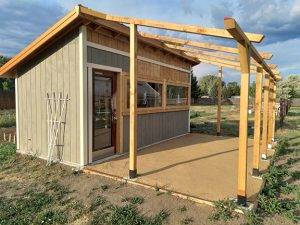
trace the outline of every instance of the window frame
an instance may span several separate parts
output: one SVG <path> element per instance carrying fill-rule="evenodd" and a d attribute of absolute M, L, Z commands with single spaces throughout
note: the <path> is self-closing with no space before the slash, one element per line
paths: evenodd
<path fill-rule="evenodd" d="M 185 110 L 189 110 L 190 106 L 190 90 L 191 88 L 189 83 L 176 82 L 168 81 L 165 79 L 159 79 L 161 80 L 142 78 L 137 78 L 137 82 L 141 81 L 146 82 L 162 84 L 162 105 L 157 107 L 153 107 L 137 108 L 137 113 L 140 114 L 157 113 L 161 112 L 180 111 Z M 186 105 L 167 105 L 167 87 L 168 85 L 179 86 L 188 88 L 188 101 Z M 127 82 L 130 80 L 129 75 L 125 74 L 127 75 L 122 75 L 123 79 L 122 85 L 123 91 L 122 89 L 123 95 L 123 115 L 129 115 L 129 108 L 127 108 L 127 103 L 129 99 L 127 97 Z"/>

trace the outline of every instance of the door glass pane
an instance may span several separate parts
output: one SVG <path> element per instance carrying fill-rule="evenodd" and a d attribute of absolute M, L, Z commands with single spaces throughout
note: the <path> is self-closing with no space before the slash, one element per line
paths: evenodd
<path fill-rule="evenodd" d="M 94 79 L 94 105 L 93 109 L 94 109 L 93 113 L 94 133 L 94 151 L 112 146 L 112 103 L 112 79 L 107 77 L 95 76 Z"/>

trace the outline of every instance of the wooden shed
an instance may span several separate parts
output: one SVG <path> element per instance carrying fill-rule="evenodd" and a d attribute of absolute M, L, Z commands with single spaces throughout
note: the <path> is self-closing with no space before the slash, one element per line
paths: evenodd
<path fill-rule="evenodd" d="M 63 163 L 74 166 L 83 166 L 98 160 L 124 153 L 129 151 L 129 27 L 120 23 L 97 19 L 80 12 L 77 7 L 59 21 L 1 68 L 0 75 L 11 76 L 15 77 L 16 87 L 17 141 L 17 150 L 22 153 L 35 155 L 50 161 L 57 160 Z M 162 42 L 149 38 L 138 36 L 137 57 L 137 145 L 138 149 L 189 133 L 190 77 L 191 67 L 199 63 L 196 59 L 183 54 L 180 50 L 174 50 L 165 46 Z"/>

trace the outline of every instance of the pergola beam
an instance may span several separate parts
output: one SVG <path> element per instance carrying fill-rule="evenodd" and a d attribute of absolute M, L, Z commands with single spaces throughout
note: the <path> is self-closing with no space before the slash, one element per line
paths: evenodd
<path fill-rule="evenodd" d="M 246 44 L 249 46 L 251 57 L 258 63 L 262 66 L 264 70 L 268 73 L 275 79 L 276 79 L 275 75 L 259 53 L 245 34 L 234 19 L 232 18 L 226 18 L 225 17 L 224 22 L 225 27 L 231 35 L 235 38 L 238 43 L 242 44 Z"/>
<path fill-rule="evenodd" d="M 238 49 L 236 48 L 219 45 L 211 43 L 197 41 L 184 39 L 166 36 L 161 35 L 157 35 L 144 32 L 139 32 L 141 36 L 147 38 L 154 39 L 167 43 L 175 45 L 183 45 L 201 48 L 216 51 L 224 52 L 234 54 L 238 54 Z M 260 53 L 264 59 L 269 60 L 271 59 L 273 55 L 272 53 L 264 52 L 260 52 Z"/>

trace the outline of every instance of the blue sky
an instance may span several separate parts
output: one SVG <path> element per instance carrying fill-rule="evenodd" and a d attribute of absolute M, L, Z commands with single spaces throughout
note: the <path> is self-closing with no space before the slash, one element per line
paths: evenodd
<path fill-rule="evenodd" d="M 223 28 L 223 19 L 225 16 L 234 17 L 245 31 L 265 34 L 266 37 L 263 43 L 254 45 L 260 50 L 273 52 L 274 56 L 271 62 L 277 64 L 284 77 L 290 74 L 300 74 L 300 0 L 240 0 L 232 1 L 212 0 L 208 1 L 198 0 L 92 0 L 76 1 L 70 0 L 13 0 L 0 0 L 0 54 L 11 56 L 17 53 L 68 11 L 72 9 L 76 4 L 81 4 L 99 11 L 119 15 L 139 17 L 188 24 L 192 24 L 211 27 Z M 234 46 L 235 42 L 219 39 L 215 39 L 206 37 L 168 31 L 157 30 L 148 28 L 140 28 L 153 32 L 185 38 L 217 42 L 225 45 Z M 209 73 L 216 74 L 217 68 L 213 66 L 202 64 L 194 68 L 196 76 L 201 76 Z M 227 68 L 224 72 L 224 77 L 226 81 L 234 80 L 239 81 L 238 73 Z"/>

